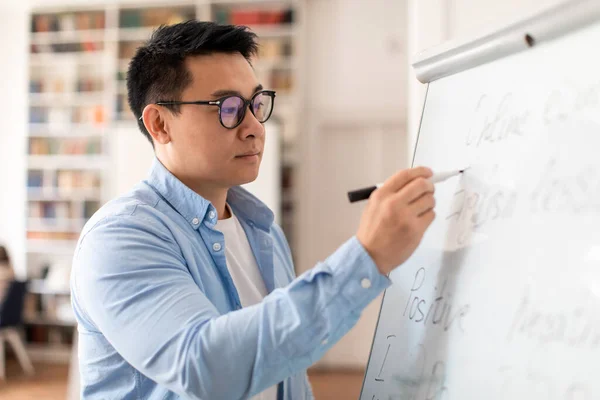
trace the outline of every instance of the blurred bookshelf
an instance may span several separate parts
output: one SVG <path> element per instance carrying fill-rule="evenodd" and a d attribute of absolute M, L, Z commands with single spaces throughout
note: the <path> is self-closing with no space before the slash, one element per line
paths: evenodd
<path fill-rule="evenodd" d="M 127 104 L 126 73 L 131 58 L 138 47 L 146 41 L 157 26 L 194 19 L 249 26 L 259 37 L 259 54 L 253 65 L 260 81 L 265 87 L 277 91 L 276 106 L 272 120 L 280 126 L 281 198 L 280 222 L 292 246 L 294 242 L 294 179 L 296 163 L 298 122 L 302 104 L 302 57 L 304 0 L 203 0 L 159 3 L 130 0 L 124 3 L 76 7 L 69 3 L 62 7 L 53 4 L 51 8 L 35 8 L 31 12 L 29 63 L 29 128 L 27 134 L 27 209 L 26 213 L 27 273 L 31 283 L 26 305 L 26 339 L 33 358 L 48 360 L 67 360 L 73 337 L 74 318 L 70 309 L 68 270 L 81 229 L 97 209 L 114 195 L 111 191 L 111 166 L 115 130 L 130 130 L 139 134 L 135 119 Z"/>

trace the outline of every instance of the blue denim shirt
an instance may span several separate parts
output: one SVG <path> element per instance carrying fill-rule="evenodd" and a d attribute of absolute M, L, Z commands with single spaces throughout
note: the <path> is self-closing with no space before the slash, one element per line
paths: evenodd
<path fill-rule="evenodd" d="M 228 202 L 244 228 L 269 293 L 261 303 L 243 309 L 226 264 L 223 235 L 214 229 L 218 214 L 212 204 L 187 187 L 155 159 L 148 179 L 135 186 L 131 192 L 106 204 L 90 220 L 83 230 L 74 257 L 71 281 L 72 302 L 78 322 L 82 399 L 245 399 L 281 382 L 279 397 L 284 400 L 313 399 L 305 369 L 315 362 L 356 323 L 362 310 L 390 284 L 388 278 L 380 274 L 372 260 L 356 238 L 352 238 L 322 263 L 296 278 L 287 242 L 281 230 L 273 221 L 273 214 L 264 204 L 242 188 L 229 189 Z"/>

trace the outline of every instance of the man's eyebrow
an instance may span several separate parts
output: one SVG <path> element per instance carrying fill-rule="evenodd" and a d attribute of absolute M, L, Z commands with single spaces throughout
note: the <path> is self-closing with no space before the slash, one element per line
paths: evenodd
<path fill-rule="evenodd" d="M 235 95 L 243 97 L 241 93 L 239 91 L 235 90 L 220 90 L 213 92 L 211 95 L 212 97 L 217 98 L 228 96 Z M 254 88 L 253 93 L 253 94 L 261 90 L 263 90 L 263 86 L 264 85 L 260 84 Z"/>

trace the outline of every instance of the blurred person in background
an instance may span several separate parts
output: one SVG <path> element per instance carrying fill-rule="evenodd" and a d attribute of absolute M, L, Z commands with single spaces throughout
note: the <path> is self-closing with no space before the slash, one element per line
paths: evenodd
<path fill-rule="evenodd" d="M 2 303 L 6 295 L 10 282 L 14 280 L 15 277 L 8 251 L 6 247 L 0 245 L 0 303 Z"/>

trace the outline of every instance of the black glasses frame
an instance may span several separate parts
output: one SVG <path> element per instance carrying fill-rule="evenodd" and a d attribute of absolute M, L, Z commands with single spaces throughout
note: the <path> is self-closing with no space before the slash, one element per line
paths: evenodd
<path fill-rule="evenodd" d="M 267 121 L 272 114 L 274 107 L 276 92 L 271 90 L 262 90 L 257 92 L 248 100 L 238 95 L 228 95 L 215 100 L 207 101 L 161 101 L 154 103 L 157 105 L 161 105 L 165 106 L 172 105 L 200 105 L 219 106 L 219 120 L 222 126 L 227 129 L 234 129 L 240 125 L 244 120 L 247 108 L 256 117 L 251 106 L 257 95 L 269 95 L 272 99 L 271 110 L 264 120 L 259 122 L 263 123 Z M 226 100 L 233 97 L 236 97 L 242 100 L 244 105 L 242 109 L 242 115 L 238 122 L 234 126 L 230 127 L 224 125 L 221 115 L 221 106 Z"/>

